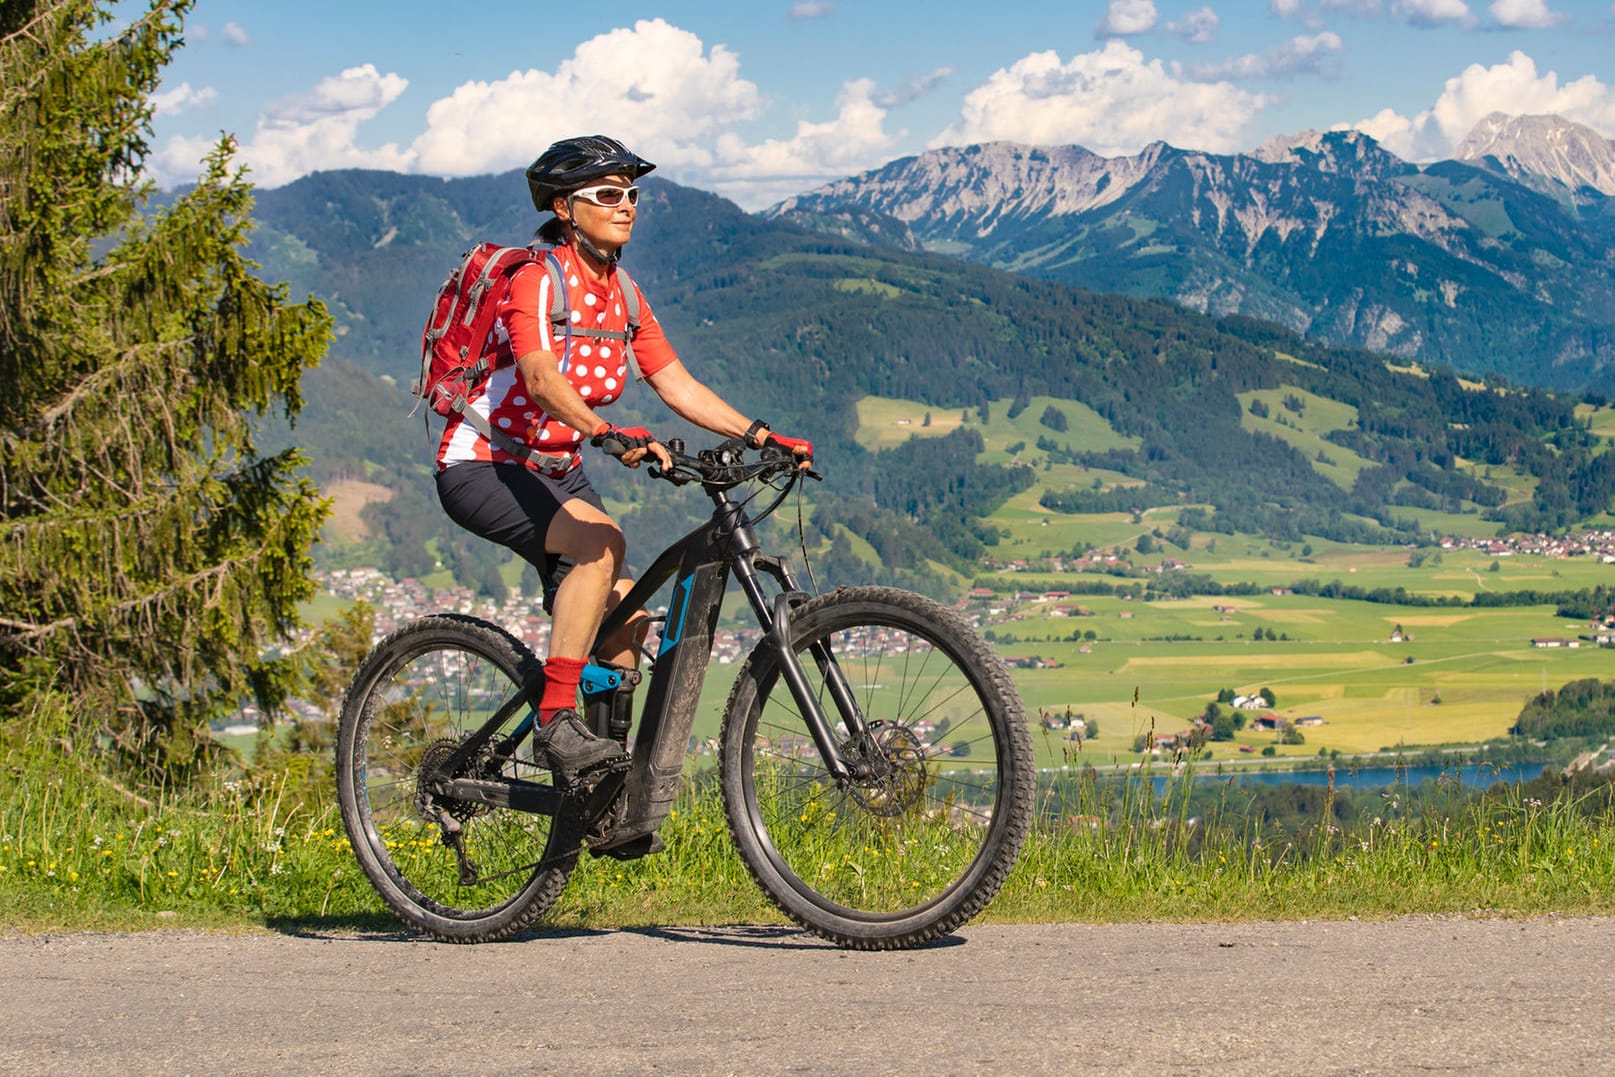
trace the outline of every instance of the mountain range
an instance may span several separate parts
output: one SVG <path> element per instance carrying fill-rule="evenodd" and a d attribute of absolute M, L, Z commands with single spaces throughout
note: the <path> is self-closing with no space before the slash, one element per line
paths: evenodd
<path fill-rule="evenodd" d="M 872 245 L 745 212 L 724 199 L 651 176 L 642 181 L 641 219 L 625 259 L 688 366 L 743 411 L 813 439 L 832 482 L 817 490 L 808 538 L 839 554 L 834 576 L 849 583 L 874 578 L 941 593 L 939 565 L 966 579 L 998 532 L 983 521 L 1006 497 L 1032 486 L 1051 512 L 1111 512 L 1177 505 L 1185 528 L 1377 542 L 1427 539 L 1420 512 L 1481 516 L 1500 528 L 1559 528 L 1607 511 L 1615 488 L 1615 458 L 1575 412 L 1576 399 L 1524 385 L 1501 386 L 1308 340 L 1274 324 L 1241 316 L 1209 317 L 1164 300 L 1096 293 L 935 253 Z M 296 296 L 310 292 L 331 306 L 338 332 L 326 364 L 305 376 L 307 406 L 294 429 L 266 431 L 266 448 L 295 442 L 311 455 L 319 480 L 358 477 L 396 492 L 366 509 L 383 563 L 402 576 L 430 571 L 432 550 L 464 580 L 487 580 L 497 566 L 450 525 L 430 494 L 431 443 L 401 388 L 416 375 L 419 337 L 434 290 L 473 238 L 523 243 L 536 223 L 521 172 L 452 181 L 374 171 L 324 172 L 258 196 L 251 256 Z M 868 396 L 903 399 L 949 416 L 948 431 L 875 450 L 861 445 L 857 405 Z M 595 480 L 638 533 L 676 533 L 680 499 L 651 496 L 631 472 L 594 467 Z M 620 421 L 641 421 L 666 437 L 678 427 L 642 388 L 611 408 Z M 1025 412 L 1038 397 L 1046 422 L 1028 415 L 1020 446 L 984 453 L 985 424 Z M 835 541 L 849 534 L 877 554 L 878 568 Z"/>
<path fill-rule="evenodd" d="M 1248 154 L 1219 155 L 1154 143 L 1135 156 L 1105 158 L 1078 146 L 1037 147 L 998 143 L 932 150 L 794 197 L 767 211 L 767 216 L 884 248 L 932 251 L 1098 291 L 1166 298 L 1212 315 L 1240 314 L 1275 322 L 1318 342 L 1371 349 L 1402 359 L 1563 389 L 1615 389 L 1615 143 L 1557 116 L 1492 116 L 1476 126 L 1454 159 L 1421 166 L 1402 160 L 1359 131 L 1310 132 L 1271 142 Z"/>

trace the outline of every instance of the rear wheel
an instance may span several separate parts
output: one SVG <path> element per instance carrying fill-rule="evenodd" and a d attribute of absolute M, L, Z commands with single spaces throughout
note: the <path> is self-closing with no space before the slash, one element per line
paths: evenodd
<path fill-rule="evenodd" d="M 422 778 L 423 764 L 440 766 L 524 684 L 541 678 L 541 664 L 522 643 L 497 626 L 473 618 L 443 615 L 424 618 L 389 635 L 362 663 L 342 705 L 337 752 L 338 795 L 345 829 L 362 869 L 383 900 L 405 921 L 436 938 L 461 943 L 507 938 L 540 917 L 560 897 L 574 863 L 582 834 L 565 816 L 555 817 L 437 796 Z M 485 749 L 453 777 L 547 782 L 548 771 L 519 757 L 502 759 Z M 531 712 L 524 704 L 500 729 L 508 733 Z"/>
<path fill-rule="evenodd" d="M 1030 735 L 1019 698 L 1002 662 L 960 616 L 922 596 L 890 588 L 850 588 L 809 601 L 792 612 L 792 646 L 830 723 L 840 718 L 815 651 L 828 652 L 847 681 L 871 736 L 855 745 L 844 722 L 835 729 L 843 756 L 868 763 L 869 775 L 840 783 L 829 773 L 768 643 L 756 649 L 742 670 L 727 705 L 721 749 L 722 785 L 728 822 L 743 860 L 766 893 L 793 921 L 853 949 L 887 949 L 915 946 L 954 930 L 989 904 L 1014 864 L 1030 822 L 1034 780 Z"/>

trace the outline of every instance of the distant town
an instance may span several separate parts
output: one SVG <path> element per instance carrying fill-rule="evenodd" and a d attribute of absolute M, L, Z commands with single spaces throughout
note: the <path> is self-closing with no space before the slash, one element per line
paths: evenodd
<path fill-rule="evenodd" d="M 347 601 L 364 601 L 375 610 L 373 642 L 402 626 L 429 614 L 451 612 L 483 618 L 504 627 L 540 655 L 547 652 L 551 624 L 534 597 L 513 589 L 501 604 L 461 586 L 430 589 L 417 579 L 396 580 L 372 567 L 317 570 L 312 575 L 324 592 Z M 1615 566 L 1615 530 L 1592 530 L 1561 536 L 1521 534 L 1491 538 L 1447 535 L 1436 544 L 1443 550 L 1473 550 L 1496 558 L 1530 555 L 1552 559 L 1588 556 Z M 1091 613 L 1063 590 L 1007 592 L 976 587 L 956 606 L 978 630 L 1018 620 L 1036 606 L 1048 615 L 1082 617 Z M 1166 572 L 1188 569 L 1192 566 L 1181 558 L 1167 557 L 1156 563 L 1135 563 L 1123 553 L 1095 550 L 1081 557 L 1043 557 L 1034 564 L 1017 559 L 993 566 L 1008 571 L 1094 572 L 1139 571 Z M 726 665 L 743 659 L 759 641 L 762 633 L 754 628 L 719 628 L 714 639 L 713 661 Z M 1586 642 L 1604 646 L 1615 645 L 1615 618 L 1602 618 L 1590 625 Z M 255 729 L 259 717 L 250 705 L 223 727 L 232 733 Z M 1043 657 L 1027 656 L 1005 659 L 1019 668 L 1050 668 L 1059 664 Z M 1556 637 L 1531 639 L 1534 647 L 1577 647 L 1582 640 Z M 292 641 L 295 647 L 307 644 L 315 630 L 304 627 Z M 654 655 L 659 642 L 654 624 L 645 648 Z M 878 638 L 862 642 L 874 649 L 888 642 Z M 307 710 L 307 705 L 293 700 L 293 711 Z M 1081 645 L 1084 652 L 1091 650 L 1091 640 Z"/>

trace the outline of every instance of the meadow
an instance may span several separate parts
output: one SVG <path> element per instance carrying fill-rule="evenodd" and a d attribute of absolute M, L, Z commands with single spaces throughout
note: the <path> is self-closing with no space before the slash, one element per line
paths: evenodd
<path fill-rule="evenodd" d="M 1060 514 L 1038 504 L 1045 490 L 1112 488 L 1135 481 L 1114 473 L 1048 461 L 1034 448 L 1040 436 L 1099 450 L 1129 444 L 1096 414 L 1077 402 L 1036 397 L 1012 420 L 1007 401 L 995 402 L 985 424 L 975 412 L 930 412 L 914 402 L 872 398 L 859 403 L 861 444 L 887 448 L 911 436 L 934 436 L 969 421 L 981 432 L 989 461 L 1022 460 L 1036 468 L 1037 483 L 1010 498 L 992 517 L 1002 536 L 992 555 L 1002 566 L 977 576 L 999 594 L 982 608 L 984 627 L 1006 659 L 1044 659 L 1052 668 L 1016 669 L 1015 678 L 1031 715 L 1073 713 L 1098 722 L 1098 736 L 1080 742 L 1040 737 L 1042 765 L 1137 761 L 1131 747 L 1140 734 L 1178 732 L 1225 688 L 1244 695 L 1269 687 L 1283 720 L 1320 719 L 1322 724 L 1301 727 L 1304 744 L 1277 745 L 1275 735 L 1246 728 L 1232 741 L 1209 745 L 1213 759 L 1246 759 L 1270 745 L 1280 757 L 1373 753 L 1411 746 L 1473 744 L 1504 736 L 1526 700 L 1544 690 L 1584 677 L 1615 679 L 1615 650 L 1593 646 L 1533 647 L 1535 638 L 1578 639 L 1587 624 L 1556 616 L 1553 606 L 1456 608 L 1321 598 L 1286 592 L 1299 581 L 1337 582 L 1367 591 L 1402 589 L 1412 596 L 1469 600 L 1483 592 L 1578 590 L 1615 584 L 1615 567 L 1591 557 L 1495 556 L 1475 550 L 1349 545 L 1316 538 L 1290 544 L 1248 535 L 1194 533 L 1185 548 L 1163 540 L 1177 524 L 1176 506 L 1128 514 Z M 1313 466 L 1347 486 L 1363 463 L 1320 435 L 1352 421 L 1352 409 L 1294 389 L 1246 394 L 1267 404 L 1267 419 L 1246 413 L 1244 420 L 1329 459 Z M 1085 584 L 1124 587 L 1145 580 L 1065 567 L 1075 554 L 1091 548 L 1141 568 L 1157 568 L 1169 558 L 1224 585 L 1255 584 L 1263 593 L 1145 601 L 1081 592 Z M 1474 515 L 1408 511 L 1441 535 L 1491 536 L 1497 528 Z M 1583 414 L 1599 436 L 1615 436 L 1615 413 L 1602 407 Z M 1054 436 L 1039 420 L 1049 406 L 1066 414 L 1070 429 Z M 1529 487 L 1494 470 L 1492 479 L 1527 497 Z M 1302 401 L 1299 414 L 1283 407 L 1288 395 Z"/>
<path fill-rule="evenodd" d="M 1014 671 L 1030 717 L 1080 715 L 1098 731 L 1077 742 L 1062 728 L 1035 731 L 1042 776 L 1038 823 L 1006 888 L 984 917 L 991 920 L 1204 920 L 1393 915 L 1410 912 L 1513 914 L 1615 912 L 1615 824 L 1608 787 L 1549 780 L 1478 795 L 1441 782 L 1359 795 L 1349 818 L 1332 788 L 1293 797 L 1280 823 L 1219 772 L 1234 761 L 1351 765 L 1384 750 L 1476 744 L 1504 736 L 1526 698 L 1580 677 L 1615 678 L 1615 650 L 1532 647 L 1536 637 L 1574 638 L 1585 629 L 1544 605 L 1468 609 L 1319 598 L 1286 590 L 1303 579 L 1466 599 L 1491 590 L 1571 591 L 1615 582 L 1615 567 L 1580 558 L 1349 546 L 1322 540 L 1281 544 L 1250 536 L 1195 534 L 1184 547 L 1157 539 L 1145 554 L 1138 540 L 1172 532 L 1176 510 L 1081 516 L 1055 514 L 1037 504 L 1042 490 L 1126 484 L 1126 477 L 1037 460 L 1039 483 L 998 510 L 997 564 L 977 576 L 993 593 L 967 606 L 1007 659 L 1045 665 Z M 153 794 L 123 786 L 73 754 L 66 735 L 11 738 L 0 734 L 0 929 L 194 927 L 293 930 L 389 929 L 393 924 L 355 865 L 330 796 L 328 759 L 309 757 L 285 772 L 255 768 L 250 751 L 220 780 Z M 705 754 L 696 754 L 677 810 L 662 829 L 667 852 L 629 864 L 583 857 L 548 928 L 780 921 L 734 855 Z M 1301 724 L 1304 744 L 1281 744 L 1249 727 L 1199 754 L 1136 755 L 1137 737 L 1180 730 L 1222 690 L 1272 693 L 1274 714 Z M 1172 557 L 1224 584 L 1254 583 L 1254 594 L 1141 599 L 1081 591 L 1086 585 L 1133 586 L 1140 578 L 1054 567 L 1090 548 L 1144 566 Z M 1124 443 L 1095 415 L 1069 402 L 1035 400 L 1013 421 L 996 405 L 982 431 L 993 460 L 1030 453 L 1048 404 L 1067 412 L 1070 437 L 1093 447 Z M 859 410 L 869 445 L 890 444 L 979 418 L 892 401 L 866 401 Z M 713 663 L 699 709 L 696 738 L 714 738 L 736 665 Z M 1159 794 L 1135 782 L 1105 783 L 1110 766 L 1160 779 Z M 1452 534 L 1487 534 L 1474 516 L 1430 520 Z M 1587 414 L 1594 430 L 1615 437 L 1615 419 L 1604 408 Z M 1317 423 L 1342 421 L 1310 401 L 1301 413 Z M 315 620 L 342 607 L 327 596 L 307 611 Z M 1343 478 L 1355 464 L 1343 454 L 1326 453 Z"/>
<path fill-rule="evenodd" d="M 1524 915 L 1615 912 L 1615 827 L 1608 786 L 1565 787 L 1539 795 L 1517 788 L 1477 797 L 1440 783 L 1383 791 L 1375 817 L 1339 825 L 1331 788 L 1297 824 L 1265 823 L 1236 786 L 1198 778 L 1193 768 L 1162 767 L 1163 796 L 1138 796 L 1142 785 L 1106 786 L 1090 776 L 1045 789 L 1035 827 L 1000 895 L 981 917 L 990 922 L 1086 922 L 1213 921 L 1394 916 L 1409 913 Z M 10 742 L 0 748 L 0 761 L 12 778 L 0 792 L 0 931 L 192 929 L 305 932 L 394 931 L 398 926 L 361 876 L 329 795 L 293 781 L 289 774 L 251 773 L 150 799 L 94 776 L 58 746 Z M 661 830 L 667 850 L 636 862 L 580 857 L 566 893 L 538 930 L 784 922 L 752 882 L 734 850 L 713 782 L 694 779 Z"/>

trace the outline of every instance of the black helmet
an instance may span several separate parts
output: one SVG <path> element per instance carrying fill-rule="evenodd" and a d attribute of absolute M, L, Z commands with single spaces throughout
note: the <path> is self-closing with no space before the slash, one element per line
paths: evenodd
<path fill-rule="evenodd" d="M 655 165 L 637 156 L 617 140 L 600 135 L 565 139 L 555 142 L 528 167 L 525 173 L 535 207 L 542 213 L 552 212 L 553 197 L 566 194 L 595 180 L 612 175 L 626 175 L 631 181 L 654 170 Z"/>

